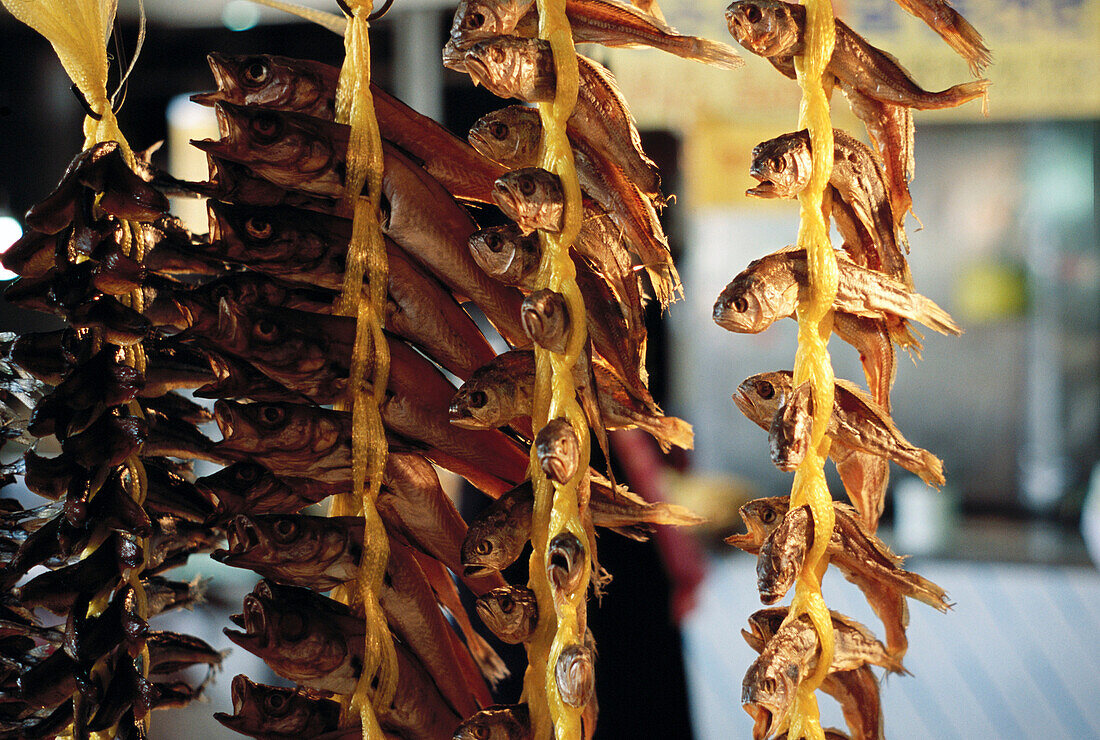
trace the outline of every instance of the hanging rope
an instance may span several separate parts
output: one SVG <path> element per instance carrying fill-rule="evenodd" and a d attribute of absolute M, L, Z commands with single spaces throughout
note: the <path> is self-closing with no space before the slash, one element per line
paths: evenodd
<path fill-rule="evenodd" d="M 345 39 L 345 60 L 340 72 L 336 100 L 336 122 L 350 125 L 345 197 L 354 203 L 352 235 L 349 245 L 342 292 L 337 305 L 337 313 L 357 319 L 348 385 L 348 399 L 341 407 L 352 412 L 352 492 L 334 498 L 330 513 L 335 516 L 356 515 L 364 518 L 364 545 L 357 581 L 352 589 L 338 589 L 333 595 L 362 610 L 366 630 L 363 668 L 355 693 L 344 705 L 359 710 L 364 740 L 381 740 L 383 734 L 376 715 L 389 707 L 397 687 L 396 650 L 378 599 L 389 554 L 385 529 L 375 506 L 388 451 L 380 408 L 385 396 L 389 371 L 388 345 L 382 329 L 389 269 L 379 220 L 383 162 L 382 146 L 370 90 L 369 18 L 373 1 L 341 3 L 349 17 Z"/>
<path fill-rule="evenodd" d="M 531 466 L 535 497 L 529 584 L 537 597 L 540 617 L 535 634 L 528 647 L 528 666 L 524 681 L 524 699 L 529 707 L 534 738 L 581 738 L 581 709 L 564 704 L 554 675 L 558 658 L 564 648 L 584 642 L 586 627 L 583 608 L 590 577 L 590 568 L 585 566 L 582 581 L 569 593 L 555 595 L 547 573 L 549 542 L 560 533 L 571 532 L 590 549 L 595 542 L 582 521 L 588 498 L 579 494 L 588 470 L 590 442 L 586 420 L 576 400 L 573 369 L 586 342 L 585 306 L 575 280 L 575 268 L 568 252 L 581 227 L 581 191 L 565 126 L 577 101 L 579 83 L 577 58 L 563 0 L 538 0 L 539 37 L 550 42 L 556 73 L 556 95 L 552 102 L 538 104 L 543 130 L 539 165 L 560 177 L 565 195 L 565 225 L 560 233 L 540 232 L 542 258 L 537 278 L 538 289 L 548 288 L 565 295 L 572 330 L 564 355 L 535 346 L 536 380 L 532 427 L 538 431 L 551 419 L 564 418 L 570 422 L 580 443 L 580 464 L 574 477 L 562 485 L 550 481 L 542 471 L 533 449 Z M 587 563 L 593 562 L 594 553 L 589 551 Z"/>
<path fill-rule="evenodd" d="M 833 408 L 834 378 L 827 346 L 833 323 L 832 305 L 837 291 L 837 261 L 829 239 L 829 227 L 823 215 L 822 204 L 832 167 L 834 147 L 828 97 L 823 76 L 834 46 L 835 24 L 830 0 L 803 0 L 807 14 L 804 56 L 794 57 L 798 81 L 803 91 L 798 127 L 808 129 L 813 155 L 811 180 L 799 196 L 801 221 L 797 243 L 807 251 L 809 291 L 798 307 L 798 345 L 794 367 L 794 388 L 809 380 L 813 398 L 813 427 L 811 448 L 796 472 L 791 495 L 791 509 L 809 504 L 814 520 L 814 540 L 796 584 L 795 594 L 787 618 L 788 622 L 808 613 L 819 636 L 820 650 L 816 671 L 798 686 L 790 716 L 789 737 L 824 740 L 815 693 L 829 671 L 834 645 L 830 615 L 819 589 L 828 561 L 826 551 L 834 526 L 834 509 L 823 472 L 831 441 L 824 434 Z"/>

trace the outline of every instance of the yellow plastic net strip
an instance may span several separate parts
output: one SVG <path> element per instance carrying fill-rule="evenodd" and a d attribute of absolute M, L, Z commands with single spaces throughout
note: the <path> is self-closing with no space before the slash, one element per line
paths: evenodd
<path fill-rule="evenodd" d="M 106 45 L 113 26 L 117 9 L 117 0 L 72 0 L 62 3 L 55 0 L 0 0 L 9 12 L 49 41 L 68 75 L 94 115 L 87 115 L 83 124 L 84 150 L 106 141 L 117 141 L 127 164 L 133 169 L 135 163 L 133 152 L 118 126 L 118 122 L 107 94 L 108 60 Z M 129 493 L 140 506 L 144 504 L 147 488 L 145 470 L 136 453 L 126 460 Z M 144 245 L 139 224 L 123 220 L 123 253 L 141 262 L 144 258 Z M 147 599 L 141 580 L 143 567 L 128 571 L 126 582 L 134 588 L 140 618 L 147 618 Z M 144 374 L 146 357 L 140 344 L 124 350 L 125 362 Z M 109 603 L 116 584 L 112 584 L 90 602 L 87 616 L 99 615 Z M 144 309 L 141 288 L 122 298 L 122 302 L 140 312 Z M 148 676 L 149 662 L 148 647 L 143 647 L 140 661 L 143 674 Z M 139 404 L 134 400 L 127 406 L 130 414 L 139 418 L 144 416 Z M 105 658 L 93 665 L 93 673 L 102 674 L 105 670 Z M 100 475 L 93 483 L 91 495 L 102 485 L 105 475 Z M 114 737 L 114 728 L 103 733 L 92 733 L 96 737 Z M 148 540 L 142 539 L 139 544 L 148 557 Z M 81 555 L 82 559 L 93 553 L 96 547 L 89 547 Z M 101 544 L 106 537 L 94 537 L 92 541 Z M 81 700 L 78 693 L 73 700 Z"/>
<path fill-rule="evenodd" d="M 386 532 L 375 505 L 379 493 L 388 450 L 380 411 L 386 392 L 390 360 L 383 324 L 388 280 L 388 267 L 379 216 L 383 165 L 382 145 L 370 90 L 371 73 L 368 17 L 372 10 L 372 0 L 346 2 L 350 15 L 345 36 L 345 60 L 340 72 L 336 100 L 336 122 L 350 125 L 345 198 L 354 203 L 353 226 L 338 313 L 356 318 L 356 329 L 348 385 L 348 399 L 341 407 L 352 411 L 352 491 L 333 499 L 331 515 L 361 515 L 364 520 L 364 545 L 357 581 L 352 588 L 339 588 L 333 595 L 361 610 L 365 623 L 365 645 L 362 673 L 353 696 L 344 700 L 345 707 L 359 710 L 364 740 L 381 740 L 383 734 L 376 715 L 389 707 L 397 687 L 396 650 L 378 599 L 389 554 Z M 363 278 L 368 279 L 364 298 Z"/>
<path fill-rule="evenodd" d="M 537 278 L 538 287 L 557 291 L 566 298 L 572 331 L 564 355 L 535 346 L 536 380 L 532 427 L 538 431 L 552 418 L 568 418 L 580 442 L 581 462 L 575 477 L 562 486 L 547 480 L 532 449 L 531 468 L 535 497 L 529 584 L 537 596 L 539 619 L 534 636 L 528 646 L 528 666 L 524 680 L 524 699 L 530 709 L 533 738 L 581 738 L 581 710 L 563 703 L 554 674 L 559 654 L 569 645 L 583 643 L 586 628 L 583 609 L 591 570 L 586 565 L 582 581 L 572 593 L 555 596 L 547 573 L 549 541 L 568 530 L 589 548 L 595 542 L 583 524 L 582 509 L 588 503 L 577 494 L 587 474 L 590 445 L 587 423 L 577 401 L 572 371 L 586 342 L 586 310 L 575 280 L 575 268 L 568 252 L 581 227 L 581 191 L 565 126 L 576 104 L 579 85 L 577 58 L 563 0 L 538 0 L 539 38 L 549 41 L 553 53 L 557 85 L 554 101 L 538 105 L 543 128 L 539 166 L 560 176 L 565 196 L 564 229 L 556 234 L 540 232 L 542 259 Z M 588 552 L 588 563 L 593 562 L 595 552 Z"/>
<path fill-rule="evenodd" d="M 812 388 L 814 417 L 811 448 L 795 475 L 790 504 L 792 509 L 808 504 L 814 516 L 814 541 L 798 579 L 787 621 L 808 613 L 819 636 L 820 650 L 816 671 L 798 686 L 789 718 L 789 737 L 824 740 L 815 693 L 827 674 L 832 659 L 834 644 L 830 615 L 820 591 L 821 580 L 828 565 L 826 552 L 834 526 L 834 512 L 823 469 L 831 441 L 824 433 L 833 408 L 834 378 L 827 346 L 833 323 L 832 307 L 837 289 L 837 264 L 822 206 L 833 162 L 834 143 L 824 73 L 834 47 L 835 23 L 830 0 L 801 0 L 806 8 L 805 54 L 795 58 L 797 77 L 803 91 L 798 125 L 808 129 L 813 155 L 811 181 L 799 197 L 801 218 L 798 242 L 807 252 L 809 291 L 798 307 L 798 345 L 794 368 L 794 388 L 809 380 Z"/>

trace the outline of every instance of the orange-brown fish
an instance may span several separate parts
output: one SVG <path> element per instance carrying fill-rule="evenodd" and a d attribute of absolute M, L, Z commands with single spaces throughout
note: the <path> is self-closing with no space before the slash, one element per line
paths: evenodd
<path fill-rule="evenodd" d="M 831 195 L 830 208 L 844 241 L 845 248 L 856 263 L 882 272 L 911 287 L 912 281 L 905 253 L 910 248 L 901 224 L 905 214 L 895 214 L 881 162 L 871 150 L 842 130 L 834 129 L 834 164 L 830 174 L 829 184 Z M 760 184 L 748 191 L 748 195 L 767 198 L 793 198 L 809 184 L 812 154 L 808 132 L 804 129 L 768 140 L 756 146 L 752 154 L 751 174 Z M 846 215 L 838 218 L 841 209 Z"/>
<path fill-rule="evenodd" d="M 660 16 L 615 0 L 571 0 L 564 6 L 575 43 L 596 43 L 612 47 L 650 46 L 684 58 L 698 61 L 726 69 L 736 69 L 743 65 L 743 61 L 729 46 L 702 38 L 680 35 L 667 25 Z M 538 14 L 531 0 L 463 0 L 456 11 L 447 44 L 443 50 L 444 65 L 463 72 L 461 51 L 477 40 L 501 35 L 536 36 Z"/>
<path fill-rule="evenodd" d="M 918 475 L 930 485 L 940 486 L 944 484 L 942 461 L 930 452 L 914 446 L 901 435 L 887 413 L 853 384 L 837 379 L 834 406 L 826 432 L 835 444 L 885 457 Z M 743 382 L 734 396 L 735 403 L 749 419 L 767 430 L 782 399 L 790 396 L 793 390 L 790 370 L 756 374 Z"/>
<path fill-rule="evenodd" d="M 984 68 L 992 62 L 992 55 L 979 32 L 945 0 L 896 0 L 899 6 L 911 14 L 921 19 L 967 61 L 973 76 L 979 76 Z"/>
<path fill-rule="evenodd" d="M 518 644 L 528 641 L 533 635 L 538 618 L 538 605 L 533 591 L 526 587 L 507 585 L 492 590 L 479 597 L 475 605 L 478 615 L 486 626 L 501 640 L 510 644 Z"/>
<path fill-rule="evenodd" d="M 561 652 L 555 665 L 555 681 L 563 702 L 568 705 L 577 708 L 586 706 L 595 696 L 595 644 L 590 632 L 586 632 L 586 644 L 574 644 L 566 646 Z"/>
<path fill-rule="evenodd" d="M 240 674 L 233 678 L 231 685 L 232 714 L 218 712 L 213 715 L 216 720 L 233 731 L 250 736 L 261 736 L 329 738 L 339 725 L 340 707 L 337 702 L 312 696 L 306 689 L 269 686 L 253 682 L 246 675 Z M 361 727 L 356 723 L 351 729 L 361 735 Z"/>
<path fill-rule="evenodd" d="M 497 357 L 492 363 L 480 369 L 461 387 L 450 405 L 450 418 L 452 423 L 465 428 L 478 429 L 495 428 L 530 415 L 534 382 L 534 356 L 530 350 L 514 350 Z M 692 444 L 691 426 L 679 419 L 664 416 L 656 407 L 643 404 L 632 398 L 623 386 L 605 366 L 596 363 L 595 368 L 601 411 L 609 429 L 637 426 L 653 435 L 663 447 L 674 445 L 689 448 Z"/>
<path fill-rule="evenodd" d="M 533 740 L 529 711 L 526 704 L 496 705 L 484 709 L 462 722 L 454 732 L 453 740 Z"/>
<path fill-rule="evenodd" d="M 339 69 L 319 62 L 271 55 L 237 55 L 208 54 L 208 61 L 216 79 L 218 91 L 192 96 L 196 102 L 211 105 L 222 100 L 234 103 L 302 113 L 329 120 L 335 118 L 335 99 Z M 370 89 L 381 136 L 418 159 L 429 173 L 443 184 L 455 197 L 488 203 L 492 182 L 504 172 L 501 167 L 479 155 L 463 142 L 434 121 L 420 114 L 372 83 Z"/>

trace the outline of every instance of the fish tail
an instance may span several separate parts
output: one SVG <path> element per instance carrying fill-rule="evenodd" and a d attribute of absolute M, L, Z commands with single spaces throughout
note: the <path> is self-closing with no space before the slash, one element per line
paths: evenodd
<path fill-rule="evenodd" d="M 962 334 L 962 330 L 947 312 L 930 299 L 920 296 L 917 302 L 917 316 L 919 321 L 926 326 L 942 334 L 958 335 Z"/>
<path fill-rule="evenodd" d="M 942 29 L 937 29 L 946 42 L 967 61 L 971 72 L 976 77 L 981 75 L 984 68 L 988 67 L 992 61 L 992 55 L 980 33 L 963 17 L 956 12 L 953 22 L 949 27 Z"/>
<path fill-rule="evenodd" d="M 500 681 L 508 677 L 510 672 L 502 659 L 481 635 L 471 632 L 466 635 L 468 649 L 479 669 L 491 686 L 495 687 Z"/>
<path fill-rule="evenodd" d="M 731 70 L 740 68 L 745 64 L 744 60 L 732 47 L 727 44 L 703 38 L 691 36 L 673 36 L 664 44 L 659 46 L 665 50 L 680 57 L 697 61 L 723 69 Z"/>
<path fill-rule="evenodd" d="M 948 601 L 946 592 L 942 587 L 923 577 L 913 573 L 908 573 L 913 588 L 912 597 L 943 612 L 947 611 L 954 605 Z"/>
<path fill-rule="evenodd" d="M 670 446 L 676 446 L 686 450 L 693 449 L 693 442 L 694 436 L 692 426 L 684 420 L 675 417 L 662 416 L 636 420 L 637 425 L 654 436 L 664 451 L 667 451 Z"/>
<path fill-rule="evenodd" d="M 943 463 L 937 456 L 926 450 L 919 450 L 919 456 L 921 460 L 921 465 L 918 475 L 929 485 L 938 489 L 942 487 L 946 481 L 943 471 Z"/>
<path fill-rule="evenodd" d="M 907 320 L 889 322 L 888 332 L 891 339 L 894 343 L 919 359 L 923 348 L 922 341 L 923 336 L 916 330 L 912 326 Z"/>
<path fill-rule="evenodd" d="M 988 91 L 991 81 L 985 78 L 961 84 L 952 87 L 936 96 L 951 99 L 951 105 L 956 106 L 970 101 L 980 97 L 987 99 Z M 983 114 L 985 111 L 986 103 L 983 101 Z"/>
<path fill-rule="evenodd" d="M 707 520 L 681 505 L 665 503 L 657 503 L 648 508 L 641 518 L 645 523 L 673 526 L 694 526 L 702 523 Z"/>

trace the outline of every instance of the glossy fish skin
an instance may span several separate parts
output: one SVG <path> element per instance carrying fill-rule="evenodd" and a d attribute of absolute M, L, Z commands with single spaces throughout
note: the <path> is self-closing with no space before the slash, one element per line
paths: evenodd
<path fill-rule="evenodd" d="M 530 415 L 534 382 L 534 358 L 531 350 L 513 350 L 497 357 L 493 362 L 474 373 L 453 398 L 449 411 L 451 423 L 464 428 L 479 429 L 498 427 Z M 645 404 L 630 396 L 626 388 L 605 365 L 594 363 L 600 409 L 608 429 L 637 426 L 654 436 L 662 446 L 675 445 L 690 449 L 692 442 L 691 426 L 676 418 L 663 416 L 653 403 Z"/>
<path fill-rule="evenodd" d="M 281 513 L 292 514 L 331 495 L 345 491 L 347 487 L 342 483 L 332 484 L 320 482 L 313 478 L 276 476 L 271 470 L 253 461 L 241 461 L 228 466 L 210 475 L 197 479 L 195 485 L 197 489 L 217 500 L 219 514 L 241 514 L 245 513 L 264 514 Z"/>
<path fill-rule="evenodd" d="M 835 47 L 827 68 L 841 83 L 884 102 L 920 109 L 934 109 L 954 107 L 985 94 L 990 82 L 984 79 L 958 85 L 940 92 L 929 92 L 919 87 L 902 67 L 888 54 L 872 46 L 837 18 Z M 730 32 L 738 42 L 747 49 L 766 58 L 784 74 L 793 64 L 793 56 L 802 53 L 805 13 L 803 6 L 776 0 L 736 0 L 725 11 Z"/>
<path fill-rule="evenodd" d="M 570 128 L 597 150 L 606 152 L 613 161 L 618 162 L 627 176 L 646 196 L 660 198 L 660 175 L 654 163 L 641 150 L 640 137 L 612 74 L 603 67 L 581 55 L 577 55 L 581 81 L 578 102 L 569 122 Z M 466 71 L 478 82 L 499 97 L 520 99 L 525 102 L 546 102 L 552 98 L 556 84 L 548 41 L 501 36 L 474 43 L 465 54 Z"/>
<path fill-rule="evenodd" d="M 313 61 L 269 55 L 240 56 L 211 54 L 208 59 L 217 81 L 218 91 L 194 96 L 196 102 L 213 105 L 218 100 L 307 114 L 334 121 L 338 68 Z M 433 120 L 416 112 L 372 83 L 370 89 L 381 135 L 422 161 L 426 169 L 456 197 L 488 203 L 491 182 L 503 172 L 502 168 L 482 157 Z"/>
<path fill-rule="evenodd" d="M 528 291 L 535 290 L 534 275 L 537 271 L 541 256 L 537 235 L 533 234 L 524 235 L 514 222 L 503 225 L 484 228 L 473 233 L 468 242 L 469 249 L 477 265 L 490 276 L 506 285 L 523 288 Z"/>
<path fill-rule="evenodd" d="M 468 576 L 500 571 L 517 561 L 530 535 L 533 512 L 533 495 L 530 483 L 526 482 L 503 495 L 480 513 L 469 525 L 461 549 L 461 558 L 464 571 Z"/>
<path fill-rule="evenodd" d="M 236 732 L 254 737 L 280 736 L 317 737 L 336 730 L 339 724 L 340 708 L 337 702 L 310 696 L 305 690 L 270 686 L 253 682 L 246 675 L 240 674 L 233 678 L 231 685 L 233 714 L 219 712 L 214 714 L 214 718 L 223 725 Z"/>
<path fill-rule="evenodd" d="M 832 209 L 834 213 L 842 204 L 854 214 L 853 225 L 834 217 L 845 241 L 845 248 L 856 263 L 883 272 L 912 288 L 912 279 L 904 253 L 909 249 L 904 231 L 900 226 L 905 214 L 895 214 L 882 163 L 866 146 L 843 131 L 834 128 L 834 165 L 830 175 L 829 185 L 833 194 Z M 748 191 L 748 195 L 769 198 L 794 198 L 809 182 L 812 157 L 809 136 L 804 129 L 768 140 L 756 146 L 752 154 L 751 175 L 761 183 Z"/>
<path fill-rule="evenodd" d="M 532 736 L 529 713 L 526 703 L 515 705 L 495 705 L 482 710 L 472 717 L 466 720 L 455 730 L 452 740 L 531 740 Z"/>
<path fill-rule="evenodd" d="M 575 534 L 567 531 L 556 535 L 549 543 L 547 549 L 547 573 L 558 597 L 564 598 L 576 591 L 586 571 L 590 566 L 584 546 Z"/>
<path fill-rule="evenodd" d="M 224 654 L 216 650 L 204 641 L 194 636 L 168 631 L 154 631 L 147 635 L 147 644 L 150 650 L 150 672 L 156 674 L 169 674 L 193 665 L 219 666 L 224 658 Z"/>
<path fill-rule="evenodd" d="M 247 568 L 266 578 L 282 583 L 327 591 L 358 576 L 358 566 L 362 545 L 362 520 L 357 517 L 317 517 L 302 515 L 249 515 L 238 514 L 226 522 L 228 550 L 218 550 L 213 555 L 214 559 L 231 566 Z"/>
<path fill-rule="evenodd" d="M 576 644 L 568 646 L 561 651 L 555 666 L 555 680 L 563 702 L 568 705 L 577 708 L 586 706 L 593 699 L 595 692 L 595 649 L 589 632 L 586 636 L 588 644 L 582 645 Z"/>
<path fill-rule="evenodd" d="M 575 43 L 596 43 L 611 47 L 650 46 L 687 59 L 695 60 L 726 69 L 737 69 L 744 64 L 731 47 L 702 38 L 680 35 L 663 22 L 663 18 L 627 4 L 606 0 L 576 0 L 567 3 L 565 8 Z M 532 2 L 509 0 L 499 1 L 467 0 L 460 4 L 454 17 L 448 42 L 443 51 L 444 65 L 461 72 L 461 50 L 480 39 L 501 35 L 534 36 L 537 26 L 537 13 Z"/>
<path fill-rule="evenodd" d="M 885 626 L 887 652 L 900 661 L 908 647 L 904 629 L 909 625 L 906 597 L 918 599 L 942 611 L 949 609 L 944 590 L 918 575 L 900 568 L 902 559 L 895 555 L 860 523 L 857 511 L 846 505 L 834 501 L 835 525 L 828 549 L 830 561 L 840 569 L 845 578 L 859 587 Z M 789 588 L 807 550 L 812 544 L 812 521 L 807 506 L 788 512 L 789 500 L 784 497 L 754 500 L 742 508 L 741 513 L 749 529 L 749 534 L 728 538 L 726 542 L 752 553 L 758 553 L 758 579 L 763 599 L 776 600 Z"/>
<path fill-rule="evenodd" d="M 477 120 L 469 131 L 467 137 L 470 145 L 483 155 L 511 169 L 537 166 L 542 132 L 541 120 L 536 109 L 522 105 L 513 105 L 489 113 Z"/>
<path fill-rule="evenodd" d="M 232 642 L 264 659 L 271 668 L 283 677 L 315 690 L 349 694 L 354 690 L 363 648 L 363 622 L 352 615 L 348 607 L 306 589 L 277 585 L 263 580 L 245 599 L 242 614 L 230 618 L 246 632 L 227 629 L 222 630 Z"/>
<path fill-rule="evenodd" d="M 808 382 L 803 384 L 786 398 L 773 417 L 769 430 L 769 449 L 772 460 L 781 471 L 794 472 L 803 461 L 810 445 L 813 422 L 812 415 L 812 390 Z"/>
<path fill-rule="evenodd" d="M 507 217 L 515 221 L 525 236 L 536 229 L 556 233 L 562 231 L 564 215 L 564 195 L 560 179 L 555 175 L 539 167 L 527 167 L 506 173 L 496 181 L 493 195 L 495 203 Z"/>
<path fill-rule="evenodd" d="M 476 610 L 483 623 L 501 640 L 510 644 L 520 644 L 532 638 L 538 619 L 538 608 L 534 593 L 526 587 L 510 585 L 496 588 L 479 597 L 476 603 Z"/>
<path fill-rule="evenodd" d="M 928 484 L 938 487 L 944 485 L 942 462 L 930 452 L 914 446 L 904 438 L 894 425 L 889 415 L 863 392 L 847 381 L 837 380 L 834 398 L 834 406 L 826 432 L 835 444 L 887 458 L 918 475 Z M 734 399 L 739 408 L 749 419 L 767 430 L 782 398 L 791 394 L 792 388 L 792 375 L 790 370 L 755 374 L 740 385 Z"/>
<path fill-rule="evenodd" d="M 521 320 L 528 335 L 536 344 L 548 350 L 562 354 L 566 351 L 571 326 L 567 302 L 563 295 L 549 289 L 542 289 L 527 296 L 523 302 Z"/>
<path fill-rule="evenodd" d="M 883 160 L 894 215 L 900 226 L 905 217 L 912 209 L 912 200 L 908 183 L 914 178 L 915 166 L 914 150 L 915 144 L 915 128 L 912 108 L 881 102 L 851 87 L 842 87 L 842 91 L 855 115 L 865 124 L 870 138 Z"/>
<path fill-rule="evenodd" d="M 535 435 L 534 444 L 539 461 L 544 473 L 552 480 L 563 486 L 575 476 L 580 464 L 580 452 L 579 441 L 575 431 L 567 419 L 560 417 L 551 421 Z"/>
<path fill-rule="evenodd" d="M 254 268 L 282 279 L 340 290 L 351 226 L 350 220 L 299 210 L 240 206 L 211 202 L 212 252 L 229 261 L 247 263 Z M 425 273 L 391 240 L 386 240 L 389 269 L 389 302 L 386 313 L 386 327 L 426 350 L 449 370 L 463 378 L 493 355 L 491 348 L 469 316 L 438 281 Z"/>

